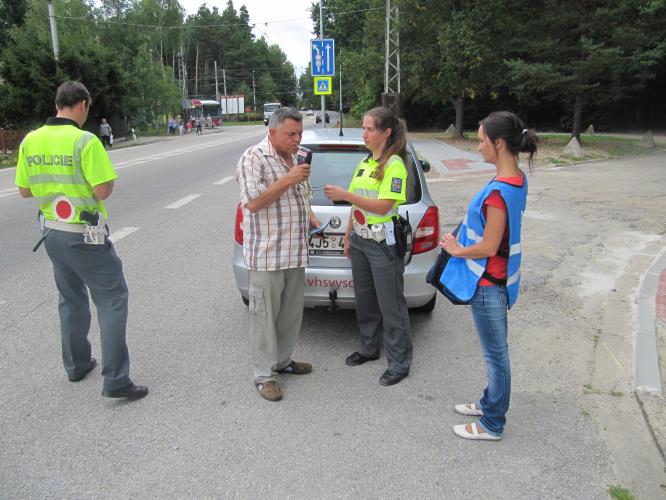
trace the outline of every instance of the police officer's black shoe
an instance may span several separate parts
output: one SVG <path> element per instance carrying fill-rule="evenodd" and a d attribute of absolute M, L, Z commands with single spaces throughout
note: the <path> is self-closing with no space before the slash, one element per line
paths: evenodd
<path fill-rule="evenodd" d="M 148 394 L 148 387 L 141 385 L 136 385 L 132 382 L 131 384 L 121 389 L 107 390 L 103 390 L 102 395 L 109 398 L 126 398 L 130 400 L 136 400 L 142 398 Z"/>
<path fill-rule="evenodd" d="M 89 366 L 81 375 L 72 377 L 73 376 L 68 376 L 70 382 L 76 382 L 80 381 L 90 372 L 97 366 L 97 362 L 95 358 L 91 358 Z"/>
<path fill-rule="evenodd" d="M 387 386 L 393 385 L 399 382 L 408 375 L 408 372 L 400 374 L 393 372 L 387 369 L 382 375 L 379 380 L 380 385 Z"/>
<path fill-rule="evenodd" d="M 366 357 L 358 352 L 354 352 L 345 359 L 345 364 L 349 366 L 357 366 L 369 361 L 373 361 L 379 359 L 379 355 L 374 356 L 370 357 Z"/>

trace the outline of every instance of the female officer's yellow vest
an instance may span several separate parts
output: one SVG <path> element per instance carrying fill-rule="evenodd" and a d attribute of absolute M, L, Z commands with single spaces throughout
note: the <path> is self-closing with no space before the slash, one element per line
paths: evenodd
<path fill-rule="evenodd" d="M 407 172 L 403 160 L 399 156 L 395 155 L 388 160 L 384 170 L 384 176 L 380 182 L 375 173 L 379 163 L 370 156 L 360 163 L 349 186 L 348 191 L 365 198 L 376 199 L 391 199 L 395 200 L 393 207 L 384 215 L 366 211 L 354 206 L 351 213 L 358 223 L 369 225 L 383 223 L 388 221 L 397 214 L 399 205 L 406 201 L 406 186 Z M 359 218 L 356 212 L 360 212 L 363 216 Z M 357 220 L 361 218 L 366 220 Z"/>
<path fill-rule="evenodd" d="M 100 212 L 107 218 L 107 212 L 103 202 L 93 195 L 92 186 L 118 178 L 105 150 L 96 136 L 73 125 L 58 124 L 44 126 L 28 134 L 20 145 L 16 177 L 16 184 L 20 187 L 29 188 L 46 219 L 72 223 L 81 223 L 79 216 L 81 211 Z"/>

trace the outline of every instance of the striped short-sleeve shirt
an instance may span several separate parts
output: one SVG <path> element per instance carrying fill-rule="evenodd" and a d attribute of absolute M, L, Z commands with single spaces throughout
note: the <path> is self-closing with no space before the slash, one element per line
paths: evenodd
<path fill-rule="evenodd" d="M 243 207 L 243 253 L 246 266 L 251 270 L 270 271 L 294 268 L 307 266 L 309 213 L 310 209 L 307 187 L 304 182 L 290 186 L 274 203 L 253 213 L 246 206 L 249 201 L 258 197 L 280 178 L 288 174 L 290 167 L 274 148 L 267 135 L 263 141 L 245 151 L 237 164 L 236 179 L 240 187 L 240 196 Z M 294 156 L 291 163 L 297 164 Z"/>

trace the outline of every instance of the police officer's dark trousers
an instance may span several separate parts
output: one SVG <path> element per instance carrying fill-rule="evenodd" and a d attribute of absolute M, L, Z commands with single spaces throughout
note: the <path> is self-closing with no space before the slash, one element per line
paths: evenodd
<path fill-rule="evenodd" d="M 65 369 L 70 377 L 77 377 L 84 373 L 90 362 L 91 348 L 88 338 L 91 317 L 88 295 L 88 289 L 97 309 L 101 341 L 103 390 L 122 389 L 131 383 L 129 376 L 129 356 L 126 341 L 126 327 L 128 311 L 128 290 L 122 270 L 122 263 L 115 251 L 111 242 L 107 239 L 104 245 L 91 245 L 83 243 L 83 235 L 55 230 L 50 230 L 46 236 L 45 245 L 47 253 L 53 264 L 55 281 L 60 294 L 59 313 L 61 326 L 62 354 Z"/>
<path fill-rule="evenodd" d="M 350 237 L 350 253 L 355 296 L 357 321 L 360 333 L 360 354 L 371 357 L 379 353 L 382 332 L 389 370 L 398 374 L 408 374 L 411 365 L 413 352 L 407 305 L 404 295 L 404 259 L 396 256 L 395 245 L 390 246 L 384 241 L 380 242 L 362 238 L 353 232 Z"/>

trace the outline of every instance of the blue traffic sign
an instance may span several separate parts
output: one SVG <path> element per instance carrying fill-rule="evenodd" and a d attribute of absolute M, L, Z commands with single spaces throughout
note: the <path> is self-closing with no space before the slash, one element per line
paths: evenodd
<path fill-rule="evenodd" d="M 334 39 L 316 39 L 311 41 L 311 76 L 335 76 L 335 46 Z"/>

